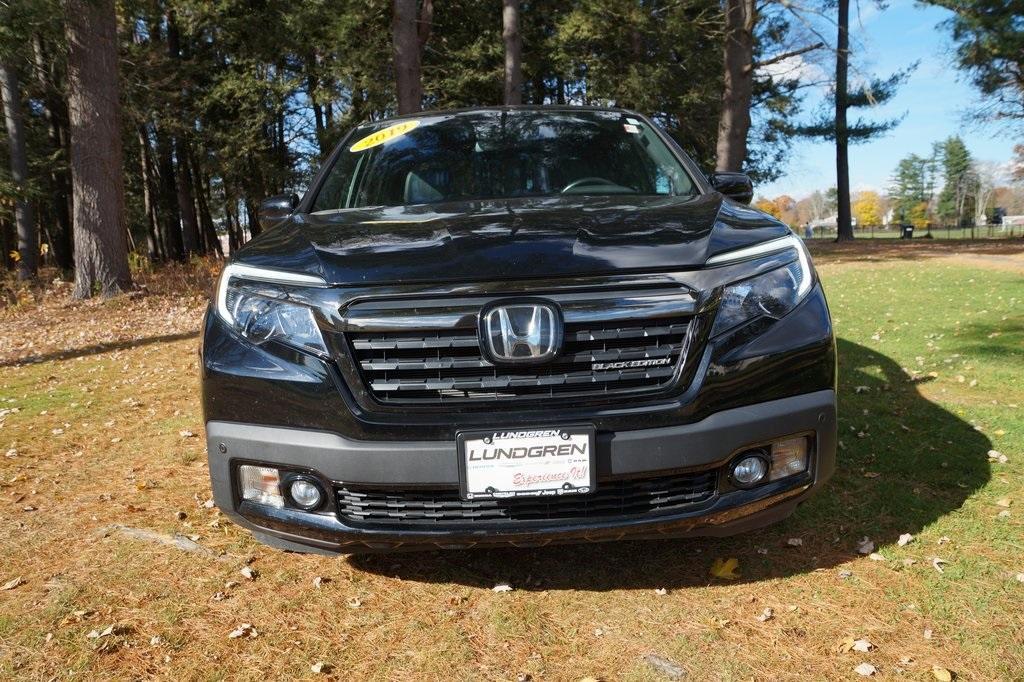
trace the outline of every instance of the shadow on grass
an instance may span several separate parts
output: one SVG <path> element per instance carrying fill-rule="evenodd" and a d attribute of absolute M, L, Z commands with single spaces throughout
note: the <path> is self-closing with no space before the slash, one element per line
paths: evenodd
<path fill-rule="evenodd" d="M 95 344 L 79 348 L 58 350 L 50 353 L 33 355 L 0 361 L 0 368 L 43 363 L 58 360 L 64 360 L 110 352 L 132 349 L 159 343 L 169 343 L 198 337 L 199 331 L 186 332 L 112 342 Z"/>
<path fill-rule="evenodd" d="M 524 549 L 509 548 L 393 555 L 353 555 L 347 559 L 356 569 L 412 580 L 489 587 L 506 580 L 517 589 L 552 590 L 676 589 L 710 584 L 709 567 L 715 558 L 737 557 L 740 565 L 741 583 L 762 581 L 831 568 L 855 558 L 857 541 L 867 535 L 884 551 L 903 533 L 917 534 L 959 507 L 989 479 L 989 440 L 961 418 L 925 398 L 896 362 L 881 353 L 845 340 L 839 340 L 840 396 L 838 471 L 832 481 L 797 510 L 790 519 L 771 527 L 732 538 L 619 542 Z M 800 537 L 801 547 L 787 547 L 787 538 Z"/>

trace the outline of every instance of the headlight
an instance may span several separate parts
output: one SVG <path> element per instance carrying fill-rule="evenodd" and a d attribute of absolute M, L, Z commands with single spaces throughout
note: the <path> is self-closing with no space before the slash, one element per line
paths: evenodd
<path fill-rule="evenodd" d="M 218 284 L 217 297 L 217 311 L 220 317 L 241 335 L 257 344 L 262 344 L 273 339 L 303 349 L 326 353 L 326 347 L 310 306 L 295 300 L 290 293 L 297 286 L 326 287 L 324 280 L 313 276 L 232 264 L 226 267 Z"/>
<path fill-rule="evenodd" d="M 717 335 L 748 321 L 761 317 L 780 318 L 792 310 L 804 297 L 810 289 L 812 282 L 812 274 L 806 250 L 799 238 L 791 236 L 745 249 L 719 255 L 709 260 L 708 264 L 715 265 L 759 256 L 788 249 L 796 249 L 798 259 L 792 263 L 745 280 L 728 285 L 724 290 L 711 335 Z"/>

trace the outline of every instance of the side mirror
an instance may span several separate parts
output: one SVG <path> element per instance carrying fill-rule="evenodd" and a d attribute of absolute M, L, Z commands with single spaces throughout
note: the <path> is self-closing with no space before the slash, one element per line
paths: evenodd
<path fill-rule="evenodd" d="M 753 187 L 751 179 L 747 174 L 740 172 L 713 172 L 707 178 L 714 189 L 727 197 L 744 204 L 749 204 L 753 197 Z"/>
<path fill-rule="evenodd" d="M 293 213 L 299 202 L 299 197 L 295 193 L 290 194 L 273 196 L 265 199 L 261 202 L 258 212 L 258 220 L 262 230 L 268 230 L 278 225 Z"/>

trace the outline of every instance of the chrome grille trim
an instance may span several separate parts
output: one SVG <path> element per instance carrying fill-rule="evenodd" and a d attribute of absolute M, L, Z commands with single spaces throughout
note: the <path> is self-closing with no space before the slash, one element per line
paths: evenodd
<path fill-rule="evenodd" d="M 550 362 L 527 366 L 495 365 L 484 356 L 478 338 L 477 317 L 481 309 L 499 297 L 480 297 L 428 299 L 417 298 L 358 302 L 345 308 L 341 347 L 348 350 L 350 365 L 369 397 L 382 406 L 440 407 L 457 404 L 484 406 L 490 403 L 567 400 L 582 404 L 622 395 L 650 395 L 671 389 L 680 375 L 692 340 L 696 297 L 692 291 L 677 287 L 670 289 L 614 292 L 595 291 L 536 296 L 558 303 L 566 319 L 562 352 Z M 647 366 L 595 367 L 595 363 L 641 363 L 651 361 Z"/>

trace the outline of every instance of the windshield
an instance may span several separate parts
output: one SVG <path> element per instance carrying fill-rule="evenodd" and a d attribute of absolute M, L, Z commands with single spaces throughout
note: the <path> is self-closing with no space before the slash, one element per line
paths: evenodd
<path fill-rule="evenodd" d="M 470 200 L 565 195 L 692 195 L 694 185 L 676 157 L 645 121 L 621 112 L 591 111 L 484 110 L 364 125 L 347 140 L 313 203 L 313 213 L 371 206 L 395 206 Z"/>

